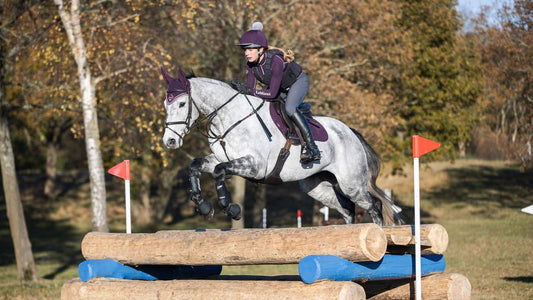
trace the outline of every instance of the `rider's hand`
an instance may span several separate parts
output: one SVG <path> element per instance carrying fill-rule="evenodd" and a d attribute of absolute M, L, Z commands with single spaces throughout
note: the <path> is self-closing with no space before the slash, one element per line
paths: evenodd
<path fill-rule="evenodd" d="M 231 82 L 232 87 L 236 89 L 239 93 L 253 95 L 253 90 L 247 86 L 241 83 L 238 79 L 234 78 Z"/>

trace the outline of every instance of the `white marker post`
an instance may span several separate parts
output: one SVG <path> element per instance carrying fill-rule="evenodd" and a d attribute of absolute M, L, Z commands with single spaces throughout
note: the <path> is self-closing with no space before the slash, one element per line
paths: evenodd
<path fill-rule="evenodd" d="M 264 229 L 267 228 L 267 210 L 268 209 L 264 208 L 262 210 L 262 225 Z"/>
<path fill-rule="evenodd" d="M 130 180 L 126 178 L 125 183 L 125 200 L 126 220 L 126 232 L 127 234 L 131 234 L 131 212 L 130 193 Z"/>
<path fill-rule="evenodd" d="M 533 205 L 531 205 L 526 207 L 520 210 L 523 212 L 525 213 L 532 214 L 533 216 Z"/>
<path fill-rule="evenodd" d="M 326 221 L 326 223 L 329 219 L 329 207 L 325 206 L 318 211 L 321 212 L 324 216 L 324 221 Z"/>
<path fill-rule="evenodd" d="M 126 222 L 126 233 L 131 235 L 131 216 L 130 193 L 130 169 L 129 160 L 124 160 L 123 162 L 109 169 L 108 173 L 121 178 L 125 180 L 125 200 Z"/>
<path fill-rule="evenodd" d="M 419 174 L 419 157 L 440 147 L 440 144 L 430 140 L 421 137 L 416 134 L 413 138 L 413 161 L 414 183 L 414 200 L 415 232 L 415 283 L 416 299 L 421 300 L 421 251 L 420 228 L 420 197 Z"/>
<path fill-rule="evenodd" d="M 297 227 L 300 228 L 302 227 L 302 224 L 301 220 L 302 214 L 301 210 L 297 210 Z"/>

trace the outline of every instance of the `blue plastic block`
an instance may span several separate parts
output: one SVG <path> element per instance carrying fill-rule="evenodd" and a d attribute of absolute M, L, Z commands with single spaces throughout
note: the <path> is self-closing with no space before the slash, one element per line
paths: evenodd
<path fill-rule="evenodd" d="M 199 278 L 216 275 L 220 274 L 223 267 L 219 265 L 211 266 L 185 266 L 163 265 L 142 265 L 134 267 L 128 266 L 111 259 L 97 259 L 95 260 L 87 260 L 81 263 L 78 268 L 78 272 L 81 280 L 85 282 L 94 277 L 102 277 L 122 279 L 127 279 L 146 280 L 150 281 L 155 280 L 163 280 Z"/>
<path fill-rule="evenodd" d="M 386 254 L 383 259 L 377 262 L 353 262 L 331 255 L 310 255 L 300 260 L 299 267 L 299 273 L 303 282 L 308 283 L 312 283 L 318 280 L 325 279 L 340 281 L 365 280 L 374 280 L 393 279 L 410 277 L 415 275 L 415 263 L 414 256 L 409 254 L 401 255 Z M 425 275 L 437 272 L 443 272 L 445 268 L 445 261 L 443 255 L 426 255 L 421 257 L 421 275 Z"/>

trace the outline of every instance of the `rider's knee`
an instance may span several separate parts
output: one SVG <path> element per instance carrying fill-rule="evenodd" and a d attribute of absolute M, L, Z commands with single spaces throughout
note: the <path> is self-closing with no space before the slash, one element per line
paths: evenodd
<path fill-rule="evenodd" d="M 289 105 L 285 105 L 285 110 L 286 114 L 290 117 L 292 117 L 296 111 L 296 107 L 291 106 Z"/>

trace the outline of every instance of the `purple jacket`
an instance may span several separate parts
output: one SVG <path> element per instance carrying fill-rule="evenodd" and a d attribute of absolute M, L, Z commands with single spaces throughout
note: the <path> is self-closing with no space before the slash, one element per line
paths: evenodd
<path fill-rule="evenodd" d="M 252 67 L 257 67 L 257 69 L 263 76 L 265 72 L 266 52 L 265 57 L 258 65 L 247 63 L 246 69 L 247 79 L 247 86 L 253 89 L 254 95 L 263 98 L 269 99 L 273 99 L 277 97 L 279 93 L 284 70 L 287 64 L 284 60 L 280 55 L 275 55 L 272 57 L 271 68 L 271 75 L 270 82 L 269 86 L 263 89 L 257 89 L 257 87 L 263 85 L 255 76 Z"/>

